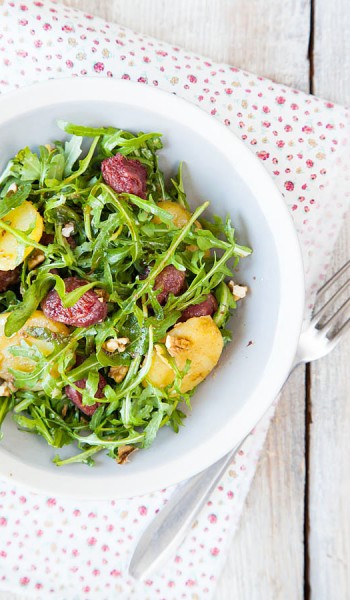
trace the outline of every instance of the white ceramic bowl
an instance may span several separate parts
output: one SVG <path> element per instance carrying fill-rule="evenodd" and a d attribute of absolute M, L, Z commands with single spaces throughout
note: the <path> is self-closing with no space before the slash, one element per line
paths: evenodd
<path fill-rule="evenodd" d="M 0 170 L 18 150 L 26 145 L 32 147 L 62 138 L 64 134 L 56 127 L 56 120 L 60 119 L 86 125 L 113 125 L 127 130 L 163 132 L 164 147 L 160 166 L 168 173 L 174 173 L 181 159 L 185 164 L 185 185 L 192 208 L 207 199 L 211 201 L 211 211 L 222 216 L 230 214 L 238 233 L 238 242 L 253 247 L 252 257 L 242 260 L 238 280 L 248 285 L 250 292 L 230 321 L 234 340 L 225 350 L 216 370 L 198 389 L 193 399 L 193 411 L 177 436 L 168 428 L 161 430 L 152 448 L 135 453 L 127 465 L 120 466 L 102 454 L 98 457 L 94 469 L 80 464 L 58 468 L 50 461 L 58 451 L 49 447 L 41 437 L 19 432 L 9 414 L 3 427 L 4 437 L 0 444 L 0 475 L 42 491 L 85 498 L 114 498 L 138 495 L 179 482 L 210 465 L 243 439 L 264 413 L 286 379 L 296 350 L 303 310 L 303 269 L 297 238 L 291 218 L 277 189 L 257 158 L 226 128 L 199 109 L 173 95 L 138 84 L 104 79 L 79 78 L 51 81 L 26 88 L 0 98 Z"/>

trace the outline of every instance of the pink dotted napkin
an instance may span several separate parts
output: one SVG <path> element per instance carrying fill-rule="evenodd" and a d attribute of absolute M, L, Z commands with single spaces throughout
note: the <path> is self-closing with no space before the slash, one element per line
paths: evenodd
<path fill-rule="evenodd" d="M 325 276 L 333 245 L 349 202 L 349 116 L 345 108 L 285 87 L 227 65 L 213 63 L 209 60 L 78 11 L 51 2 L 25 1 L 7 1 L 0 9 L 0 92 L 4 93 L 18 87 L 49 78 L 87 76 L 124 78 L 161 88 L 193 102 L 229 127 L 259 157 L 279 188 L 294 220 L 303 251 L 307 289 L 307 316 L 311 308 L 315 292 Z M 197 522 L 173 560 L 161 573 L 144 582 L 135 582 L 128 577 L 126 567 L 131 553 L 142 531 L 170 496 L 174 488 L 125 501 L 80 502 L 34 494 L 22 487 L 0 480 L 0 588 L 38 599 L 81 600 L 89 599 L 108 600 L 117 597 L 121 600 L 197 600 L 212 597 L 228 546 L 238 522 L 273 412 L 272 408 L 251 434 L 198 518 Z"/>

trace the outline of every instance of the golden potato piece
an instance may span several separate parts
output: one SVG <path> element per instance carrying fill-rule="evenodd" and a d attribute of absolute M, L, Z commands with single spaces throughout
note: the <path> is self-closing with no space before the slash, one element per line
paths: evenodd
<path fill-rule="evenodd" d="M 178 323 L 168 332 L 165 343 L 169 354 L 173 357 L 178 368 L 184 370 L 187 359 L 192 362 L 189 370 L 182 380 L 181 392 L 186 392 L 192 389 L 205 379 L 216 365 L 221 355 L 223 347 L 223 340 L 220 331 L 210 316 L 192 317 L 184 323 Z M 151 367 L 145 380 L 158 388 L 163 388 L 170 384 L 174 381 L 175 375 L 173 370 L 159 352 L 155 349 L 153 354 Z"/>
<path fill-rule="evenodd" d="M 43 219 L 31 202 L 25 201 L 18 207 L 9 212 L 2 220 L 7 223 L 13 228 L 17 229 L 23 232 L 32 231 L 27 235 L 32 241 L 39 242 L 43 232 Z M 11 234 L 3 229 L 0 229 L 0 270 L 8 271 L 13 269 L 21 263 L 30 253 L 34 248 L 24 245 Z"/>
<path fill-rule="evenodd" d="M 185 226 L 191 217 L 191 213 L 181 205 L 171 201 L 161 201 L 157 203 L 158 207 L 164 210 L 173 216 L 173 222 L 176 227 L 181 228 Z M 154 216 L 153 221 L 154 223 L 159 224 L 161 223 L 160 217 Z"/>
<path fill-rule="evenodd" d="M 173 217 L 173 221 L 176 227 L 181 228 L 185 226 L 188 222 L 192 215 L 189 211 L 179 204 L 175 202 L 169 201 L 161 201 L 157 203 L 158 207 L 170 213 Z M 196 245 L 192 244 L 187 246 L 187 250 L 194 252 L 199 248 Z M 155 216 L 152 221 L 157 224 L 162 223 L 159 217 Z M 195 221 L 195 224 L 198 229 L 203 229 L 199 221 Z M 210 252 L 211 251 L 207 250 L 204 255 L 206 257 L 210 256 Z"/>
<path fill-rule="evenodd" d="M 19 346 L 23 339 L 28 345 L 37 347 L 43 355 L 48 356 L 54 349 L 53 343 L 49 340 L 38 339 L 30 334 L 29 328 L 37 328 L 46 329 L 52 332 L 66 336 L 69 334 L 69 329 L 63 324 L 55 322 L 45 317 L 44 313 L 38 310 L 34 312 L 23 327 L 16 333 L 10 337 L 6 337 L 4 331 L 6 320 L 9 314 L 5 313 L 0 315 L 0 378 L 6 380 L 10 380 L 14 377 L 9 373 L 9 368 L 25 372 L 31 372 L 35 366 L 34 362 L 28 358 L 17 356 L 13 356 L 9 351 L 11 347 Z"/>

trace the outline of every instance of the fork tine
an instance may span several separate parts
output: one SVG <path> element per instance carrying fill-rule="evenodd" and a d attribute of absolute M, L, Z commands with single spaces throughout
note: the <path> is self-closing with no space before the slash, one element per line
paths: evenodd
<path fill-rule="evenodd" d="M 321 331 L 325 333 L 329 332 L 333 327 L 339 320 L 342 315 L 348 313 L 347 319 L 337 331 L 335 335 L 344 327 L 348 321 L 350 316 L 350 298 L 348 298 L 342 305 L 319 329 Z M 332 340 L 333 338 L 336 336 L 332 336 Z"/>
<path fill-rule="evenodd" d="M 328 309 L 343 292 L 350 284 L 350 279 L 344 283 L 326 303 L 315 313 L 312 320 L 312 324 L 316 326 L 322 318 L 327 312 Z M 324 285 L 329 289 L 329 288 L 345 271 L 343 267 L 338 273 L 340 274 L 334 280 L 334 277 L 328 282 Z M 319 298 L 319 292 L 316 297 Z M 333 280 L 333 283 L 330 282 Z"/>
<path fill-rule="evenodd" d="M 336 281 L 346 272 L 350 265 L 350 260 L 344 264 L 331 278 L 330 280 L 329 280 L 322 286 L 319 289 L 317 293 L 317 298 L 318 298 L 330 288 L 334 283 Z"/>
<path fill-rule="evenodd" d="M 345 334 L 350 328 L 350 317 L 342 326 L 332 338 L 332 342 L 336 342 L 337 343 Z"/>

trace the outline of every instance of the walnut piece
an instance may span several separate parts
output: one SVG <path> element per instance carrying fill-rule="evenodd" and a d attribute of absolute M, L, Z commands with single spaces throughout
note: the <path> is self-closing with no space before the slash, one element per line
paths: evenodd
<path fill-rule="evenodd" d="M 109 295 L 107 291 L 103 289 L 99 288 L 94 288 L 94 291 L 95 293 L 98 297 L 101 302 L 105 301 L 106 303 L 109 299 Z"/>
<path fill-rule="evenodd" d="M 165 345 L 170 355 L 173 357 L 182 352 L 189 349 L 192 344 L 191 340 L 184 337 L 178 337 L 170 335 L 167 335 Z"/>
<path fill-rule="evenodd" d="M 120 446 L 118 449 L 118 458 L 116 459 L 118 464 L 124 464 L 129 461 L 128 460 L 129 455 L 133 452 L 137 450 L 137 448 L 131 445 L 126 445 L 124 446 Z"/>
<path fill-rule="evenodd" d="M 66 224 L 65 224 L 63 228 L 62 229 L 62 235 L 67 238 L 69 238 L 74 231 L 74 223 L 70 222 Z"/>
<path fill-rule="evenodd" d="M 236 284 L 232 281 L 228 282 L 228 286 L 230 290 L 231 291 L 235 301 L 245 298 L 248 290 L 248 286 L 243 286 Z"/>
<path fill-rule="evenodd" d="M 124 351 L 126 347 L 130 342 L 129 338 L 125 337 L 121 337 L 123 338 L 111 338 L 105 341 L 102 345 L 103 349 L 110 353 L 113 353 L 117 351 L 120 353 L 124 352 Z"/>
<path fill-rule="evenodd" d="M 7 193 L 10 192 L 16 193 L 18 191 L 18 187 L 16 183 L 14 181 L 9 187 L 7 191 Z"/>
<path fill-rule="evenodd" d="M 129 369 L 129 367 L 125 365 L 122 365 L 118 366 L 110 367 L 108 375 L 117 383 L 120 383 L 125 377 Z"/>
<path fill-rule="evenodd" d="M 28 259 L 28 269 L 31 270 L 43 262 L 44 262 L 45 258 L 45 253 L 40 250 L 34 250 Z"/>
<path fill-rule="evenodd" d="M 16 391 L 17 388 L 14 385 L 11 381 L 3 381 L 0 385 L 0 397 L 7 397 L 11 396 L 12 393 Z"/>

